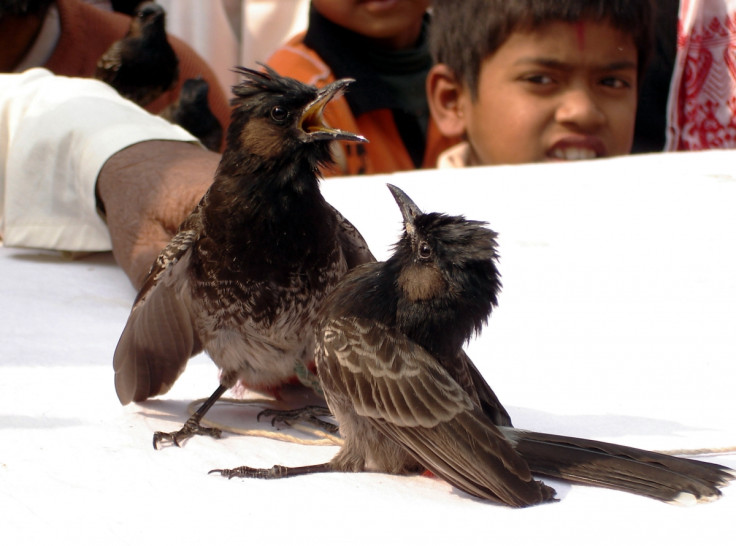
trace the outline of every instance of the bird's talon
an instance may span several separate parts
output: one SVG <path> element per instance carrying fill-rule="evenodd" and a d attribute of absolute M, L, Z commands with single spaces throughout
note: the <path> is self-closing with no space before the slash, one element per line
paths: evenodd
<path fill-rule="evenodd" d="M 244 466 L 228 469 L 214 469 L 208 472 L 208 474 L 218 473 L 223 477 L 230 479 L 235 477 L 248 478 L 268 477 L 268 469 L 258 469 Z"/>
<path fill-rule="evenodd" d="M 179 431 L 167 433 L 159 431 L 154 433 L 153 438 L 153 446 L 155 450 L 158 450 L 161 444 L 166 440 L 178 447 L 182 447 L 182 442 L 187 439 L 196 435 L 209 436 L 216 439 L 221 438 L 222 430 L 214 427 L 204 427 L 194 422 L 187 421 L 183 427 Z"/>
<path fill-rule="evenodd" d="M 306 406 L 298 409 L 286 410 L 264 409 L 257 416 L 257 420 L 266 416 L 272 416 L 271 423 L 271 427 L 277 427 L 278 424 L 288 427 L 292 426 L 294 422 L 300 421 L 304 421 L 331 432 L 334 426 L 319 419 L 319 417 L 326 416 L 331 416 L 329 409 L 322 406 Z"/>

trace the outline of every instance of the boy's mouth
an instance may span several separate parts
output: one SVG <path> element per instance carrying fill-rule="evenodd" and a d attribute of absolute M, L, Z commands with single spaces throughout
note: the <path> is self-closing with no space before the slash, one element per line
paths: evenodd
<path fill-rule="evenodd" d="M 553 149 L 549 155 L 554 159 L 565 160 L 582 160 L 593 159 L 597 157 L 596 153 L 592 150 L 587 148 L 580 148 L 570 147 L 568 148 L 559 148 Z"/>
<path fill-rule="evenodd" d="M 370 11 L 378 11 L 378 12 L 394 8 L 397 3 L 397 0 L 360 0 L 360 3 L 364 4 Z"/>
<path fill-rule="evenodd" d="M 606 156 L 605 147 L 599 138 L 586 136 L 584 137 L 575 137 L 565 138 L 558 141 L 548 150 L 547 157 L 552 160 L 572 161 L 579 160 L 587 160 Z"/>

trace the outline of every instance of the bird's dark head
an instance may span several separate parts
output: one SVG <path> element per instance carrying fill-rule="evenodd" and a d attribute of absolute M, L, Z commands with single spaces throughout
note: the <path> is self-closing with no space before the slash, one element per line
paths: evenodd
<path fill-rule="evenodd" d="M 196 78 L 188 78 L 182 85 L 179 102 L 187 104 L 195 104 L 202 103 L 206 104 L 209 90 L 209 85 L 206 80 L 201 77 Z"/>
<path fill-rule="evenodd" d="M 256 157 L 259 163 L 267 164 L 272 160 L 284 161 L 285 157 L 297 168 L 303 168 L 301 159 L 308 160 L 315 171 L 319 165 L 331 162 L 330 146 L 333 141 L 342 140 L 365 142 L 365 137 L 327 126 L 323 114 L 324 108 L 331 100 L 341 95 L 352 80 L 347 79 L 339 80 L 320 89 L 278 74 L 263 64 L 264 72 L 241 67 L 235 70 L 245 79 L 233 87 L 234 96 L 232 117 L 228 135 L 228 149 Z"/>
<path fill-rule="evenodd" d="M 139 31 L 143 34 L 147 32 L 157 32 L 165 29 L 165 12 L 162 6 L 154 2 L 145 2 L 139 6 L 135 13 L 133 25 L 138 27 Z"/>
<path fill-rule="evenodd" d="M 402 190 L 389 184 L 389 188 L 401 210 L 405 229 L 396 247 L 394 258 L 400 266 L 397 282 L 397 287 L 408 302 L 431 306 L 435 316 L 445 314 L 460 322 L 467 320 L 462 338 L 466 339 L 475 331 L 479 331 L 497 302 L 497 294 L 501 287 L 500 276 L 496 266 L 497 256 L 496 233 L 486 227 L 485 222 L 468 220 L 461 216 L 453 216 L 437 213 L 423 213 Z M 460 331 L 459 324 L 454 324 Z"/>

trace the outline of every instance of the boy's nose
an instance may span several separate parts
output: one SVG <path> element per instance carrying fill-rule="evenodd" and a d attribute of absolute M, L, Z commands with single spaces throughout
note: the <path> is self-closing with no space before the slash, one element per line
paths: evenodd
<path fill-rule="evenodd" d="M 558 123 L 568 125 L 572 124 L 577 126 L 582 130 L 589 132 L 598 128 L 605 123 L 606 118 L 604 113 L 589 90 L 581 88 L 569 89 L 564 95 L 563 95 L 556 111 L 556 119 Z"/>

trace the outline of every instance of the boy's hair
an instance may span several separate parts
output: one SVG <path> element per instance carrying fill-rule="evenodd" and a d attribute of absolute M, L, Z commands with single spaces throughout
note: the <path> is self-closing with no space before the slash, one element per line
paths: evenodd
<path fill-rule="evenodd" d="M 651 52 L 653 31 L 652 26 L 654 6 L 650 0 L 432 0 L 432 21 L 430 27 L 430 48 L 435 63 L 445 64 L 454 72 L 456 77 L 467 85 L 473 98 L 477 98 L 478 81 L 481 64 L 484 59 L 496 52 L 512 33 L 519 30 L 534 30 L 550 22 L 604 21 L 621 31 L 632 36 L 638 53 L 638 74 L 640 83 Z"/>

